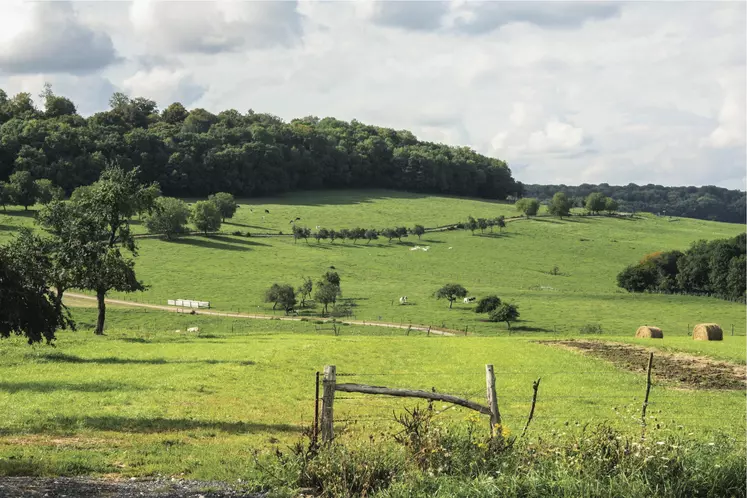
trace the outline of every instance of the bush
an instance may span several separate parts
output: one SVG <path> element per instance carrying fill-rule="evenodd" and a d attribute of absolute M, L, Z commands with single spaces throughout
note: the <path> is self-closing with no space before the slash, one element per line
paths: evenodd
<path fill-rule="evenodd" d="M 490 311 L 489 317 L 490 321 L 497 322 L 506 322 L 510 330 L 510 323 L 518 320 L 520 314 L 518 310 L 518 306 L 510 303 L 503 303 L 491 312 Z"/>
<path fill-rule="evenodd" d="M 233 230 L 232 235 L 237 236 L 241 236 L 242 234 L 242 232 L 240 231 L 234 231 Z"/>
<path fill-rule="evenodd" d="M 579 330 L 579 334 L 602 334 L 603 330 L 601 324 L 586 324 L 581 326 Z"/>

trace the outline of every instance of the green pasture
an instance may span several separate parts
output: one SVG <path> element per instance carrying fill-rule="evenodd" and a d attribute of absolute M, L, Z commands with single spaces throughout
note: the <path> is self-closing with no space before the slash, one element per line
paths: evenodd
<path fill-rule="evenodd" d="M 484 364 L 494 363 L 501 414 L 510 432 L 521 431 L 530 406 L 532 380 L 542 377 L 537 408 L 529 437 L 580 430 L 584 425 L 604 421 L 635 434 L 639 429 L 640 409 L 645 388 L 645 375 L 619 370 L 607 362 L 536 342 L 530 337 L 425 337 L 369 327 L 344 326 L 339 337 L 308 322 L 254 321 L 114 308 L 109 310 L 109 332 L 104 337 L 93 336 L 94 308 L 74 308 L 73 313 L 80 330 L 61 332 L 56 346 L 29 346 L 19 339 L 0 341 L 0 475 L 57 475 L 94 474 L 134 476 L 159 474 L 219 480 L 246 479 L 254 470 L 252 452 L 283 448 L 299 439 L 313 418 L 315 372 L 327 364 L 336 364 L 340 381 L 442 391 L 483 402 L 485 387 Z M 707 445 L 724 432 L 741 441 L 745 432 L 745 392 L 684 390 L 681 386 L 658 381 L 655 372 L 648 420 L 658 433 L 675 433 L 695 438 Z M 379 437 L 395 429 L 392 416 L 417 402 L 397 398 L 365 397 L 340 393 L 336 405 L 337 432 L 354 437 Z M 472 412 L 435 403 L 439 421 L 462 420 Z M 726 338 L 719 351 L 744 351 L 744 337 Z M 200 335 L 175 332 L 191 326 L 200 326 Z M 666 342 L 681 348 L 686 338 Z"/>
<path fill-rule="evenodd" d="M 149 287 L 147 292 L 130 295 L 112 293 L 112 297 L 164 305 L 168 299 L 194 299 L 210 301 L 215 309 L 272 314 L 271 305 L 263 302 L 264 291 L 275 282 L 299 285 L 304 275 L 316 279 L 333 266 L 341 276 L 343 294 L 355 319 L 443 326 L 478 334 L 507 335 L 507 324 L 486 323 L 483 316 L 472 313 L 473 306 L 457 302 L 450 311 L 447 302 L 434 299 L 432 294 L 447 281 L 461 283 L 477 298 L 493 293 L 519 305 L 522 320 L 514 325 L 514 332 L 542 334 L 576 334 L 584 324 L 600 324 L 607 335 L 631 335 L 642 324 L 661 326 L 666 335 L 687 335 L 695 323 L 719 322 L 729 334 L 745 335 L 744 305 L 706 297 L 630 294 L 616 286 L 615 277 L 621 269 L 653 251 L 687 248 L 694 240 L 732 237 L 745 229 L 741 225 L 643 215 L 631 218 L 574 216 L 564 220 L 548 217 L 512 220 L 503 233 L 462 230 L 426 233 L 420 241 L 414 236 L 390 243 L 383 239 L 370 243 L 295 241 L 289 236 L 261 237 L 230 234 L 236 230 L 252 233 L 290 231 L 290 220 L 300 216 L 303 226 L 337 228 L 358 226 L 378 228 L 419 223 L 430 227 L 463 221 L 468 217 L 515 216 L 513 206 L 502 203 L 381 191 L 339 192 L 308 192 L 243 202 L 234 219 L 223 225 L 221 234 L 210 236 L 189 236 L 173 242 L 152 238 L 139 239 L 138 275 Z M 30 215 L 18 209 L 10 209 L 7 215 L 0 215 L 0 238 L 6 238 L 20 224 L 33 225 Z M 408 295 L 409 305 L 399 306 L 398 297 Z M 560 275 L 549 274 L 557 265 Z M 414 247 L 429 247 L 427 252 Z"/>

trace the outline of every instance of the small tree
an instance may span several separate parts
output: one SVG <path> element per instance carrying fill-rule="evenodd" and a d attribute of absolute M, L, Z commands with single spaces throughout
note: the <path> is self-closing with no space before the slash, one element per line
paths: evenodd
<path fill-rule="evenodd" d="M 517 201 L 515 205 L 516 209 L 523 214 L 528 218 L 537 214 L 539 210 L 540 205 L 538 200 L 533 198 L 522 198 Z"/>
<path fill-rule="evenodd" d="M 438 300 L 443 298 L 449 300 L 449 309 L 451 309 L 454 301 L 459 298 L 463 298 L 467 296 L 468 292 L 462 285 L 453 283 L 445 285 L 437 291 L 436 290 L 435 296 Z"/>
<path fill-rule="evenodd" d="M 488 222 L 486 219 L 482 218 L 478 218 L 477 221 L 478 226 L 482 233 L 484 234 L 485 229 L 488 228 Z"/>
<path fill-rule="evenodd" d="M 197 201 L 192 207 L 191 220 L 197 229 L 202 232 L 207 236 L 209 232 L 215 232 L 219 230 L 221 225 L 221 214 L 213 201 Z"/>
<path fill-rule="evenodd" d="M 495 295 L 492 295 L 481 298 L 476 307 L 474 311 L 477 313 L 489 313 L 496 309 L 502 303 L 499 297 Z"/>
<path fill-rule="evenodd" d="M 307 278 L 303 278 L 303 283 L 298 287 L 297 291 L 301 298 L 301 306 L 305 308 L 305 300 L 310 296 L 313 289 L 313 285 L 312 281 L 310 277 L 305 277 Z"/>
<path fill-rule="evenodd" d="M 64 197 L 64 193 L 63 189 L 55 185 L 49 179 L 40 179 L 35 181 L 37 196 L 37 201 L 45 206 L 54 200 L 62 200 Z"/>
<path fill-rule="evenodd" d="M 567 197 L 565 193 L 561 192 L 554 193 L 554 195 L 548 207 L 548 212 L 552 215 L 558 216 L 561 220 L 565 216 L 569 216 L 572 205 L 572 201 Z"/>
<path fill-rule="evenodd" d="M 37 196 L 37 188 L 32 176 L 28 171 L 18 171 L 9 176 L 8 186 L 10 190 L 12 201 L 14 204 L 23 206 L 25 210 L 36 202 Z"/>
<path fill-rule="evenodd" d="M 603 193 L 595 192 L 590 194 L 586 199 L 585 206 L 588 211 L 595 214 L 598 214 L 605 209 L 606 201 L 606 197 Z"/>
<path fill-rule="evenodd" d="M 292 310 L 296 303 L 295 291 L 291 285 L 274 283 L 265 293 L 265 302 L 273 302 L 273 309 L 274 311 L 279 304 L 283 308 L 286 314 Z"/>
<path fill-rule="evenodd" d="M 506 226 L 505 217 L 502 215 L 495 219 L 495 225 L 499 227 L 499 231 L 502 232 L 502 231 Z"/>
<path fill-rule="evenodd" d="M 511 326 L 510 324 L 518 319 L 520 315 L 518 310 L 518 306 L 510 303 L 503 303 L 491 312 L 490 311 L 489 317 L 490 321 L 497 322 L 506 322 L 510 331 Z"/>
<path fill-rule="evenodd" d="M 7 210 L 6 206 L 12 203 L 11 189 L 6 182 L 0 182 L 0 204 L 5 212 Z"/>
<path fill-rule="evenodd" d="M 329 235 L 330 243 L 334 243 L 334 240 L 339 237 L 339 236 L 338 232 L 333 229 L 329 231 Z"/>
<path fill-rule="evenodd" d="M 327 313 L 329 304 L 335 304 L 337 297 L 341 296 L 341 291 L 340 287 L 325 280 L 323 280 L 317 283 L 316 290 L 314 297 L 316 301 L 323 304 L 324 308 L 323 312 Z"/>
<path fill-rule="evenodd" d="M 414 235 L 418 236 L 419 240 L 420 240 L 422 236 L 425 232 L 425 227 L 422 225 L 417 224 L 413 227 L 412 232 Z"/>
<path fill-rule="evenodd" d="M 362 228 L 355 228 L 351 230 L 350 234 L 350 238 L 353 239 L 353 243 L 355 244 L 359 238 L 360 239 L 365 238 L 366 230 Z"/>
<path fill-rule="evenodd" d="M 607 198 L 605 201 L 605 210 L 610 215 L 618 211 L 619 207 L 618 203 L 615 199 L 611 198 Z"/>
<path fill-rule="evenodd" d="M 387 238 L 390 244 L 393 239 L 393 238 L 397 237 L 397 234 L 396 229 L 388 228 L 386 228 L 381 232 L 384 237 Z"/>
<path fill-rule="evenodd" d="M 189 206 L 183 201 L 179 199 L 170 197 L 162 197 L 156 199 L 154 208 L 152 214 L 147 217 L 144 224 L 150 233 L 163 234 L 170 240 L 186 231 L 186 225 L 190 216 Z"/>
<path fill-rule="evenodd" d="M 322 228 L 313 234 L 318 243 L 322 240 L 325 239 L 329 238 L 329 232 L 326 228 Z"/>
<path fill-rule="evenodd" d="M 346 239 L 351 238 L 351 234 L 350 230 L 346 229 L 341 229 L 337 234 L 338 236 L 342 241 L 344 243 Z"/>
<path fill-rule="evenodd" d="M 322 277 L 322 281 L 324 281 L 337 286 L 340 287 L 341 280 L 339 274 L 336 272 L 327 271 Z"/>
<path fill-rule="evenodd" d="M 476 220 L 471 216 L 469 216 L 468 219 L 466 226 L 472 233 L 474 236 L 474 232 L 479 226 Z"/>
<path fill-rule="evenodd" d="M 225 192 L 220 192 L 208 197 L 208 200 L 214 203 L 220 213 L 222 221 L 223 223 L 228 218 L 232 218 L 238 207 L 233 195 Z"/>
<path fill-rule="evenodd" d="M 309 230 L 303 227 L 295 226 L 294 224 L 293 229 L 293 233 L 294 243 L 296 243 L 299 238 L 303 238 L 307 239 L 308 237 L 309 236 L 304 237 L 305 233 L 305 230 Z"/>
<path fill-rule="evenodd" d="M 398 241 L 401 242 L 402 237 L 408 237 L 408 232 L 406 227 L 402 226 L 401 227 L 397 227 L 395 230 Z"/>
<path fill-rule="evenodd" d="M 371 241 L 374 240 L 378 239 L 378 234 L 376 230 L 374 229 L 369 229 L 364 232 L 364 237 L 367 241 L 367 244 L 370 244 Z"/>

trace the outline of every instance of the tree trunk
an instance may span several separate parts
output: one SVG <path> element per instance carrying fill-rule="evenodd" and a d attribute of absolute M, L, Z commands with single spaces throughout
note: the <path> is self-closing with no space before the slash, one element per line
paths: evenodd
<path fill-rule="evenodd" d="M 452 309 L 453 301 L 454 300 L 449 300 L 449 309 Z"/>
<path fill-rule="evenodd" d="M 56 293 L 54 301 L 54 304 L 57 309 L 61 309 L 62 300 L 64 292 L 64 289 L 60 288 L 61 287 L 56 287 Z"/>
<path fill-rule="evenodd" d="M 95 332 L 96 335 L 104 335 L 104 328 L 106 308 L 105 301 L 105 291 L 98 290 L 97 293 L 98 311 L 98 315 L 97 324 Z"/>

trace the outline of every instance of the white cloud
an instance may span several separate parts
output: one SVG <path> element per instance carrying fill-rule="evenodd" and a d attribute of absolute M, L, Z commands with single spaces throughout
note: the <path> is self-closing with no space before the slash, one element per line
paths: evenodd
<path fill-rule="evenodd" d="M 75 4 L 78 22 L 97 32 L 106 32 L 127 61 L 98 70 L 91 75 L 136 95 L 153 98 L 163 107 L 175 99 L 216 112 L 229 108 L 270 112 L 286 119 L 308 115 L 356 119 L 376 125 L 409 129 L 423 139 L 473 147 L 478 151 L 507 160 L 518 180 L 529 183 L 580 182 L 691 184 L 711 183 L 744 189 L 745 163 L 745 70 L 747 63 L 744 3 L 677 2 L 579 3 L 567 4 L 452 1 L 443 3 L 357 2 L 157 2 L 138 0 L 130 5 L 107 2 Z M 24 81 L 41 89 L 41 82 L 16 70 L 0 78 L 0 86 L 12 94 Z M 10 31 L 28 23 L 16 15 Z M 86 95 L 71 95 L 83 110 Z M 56 91 L 63 93 L 62 82 L 52 81 Z"/>
<path fill-rule="evenodd" d="M 0 71 L 10 74 L 27 73 L 70 73 L 75 74 L 88 73 L 105 67 L 115 62 L 117 57 L 112 41 L 108 34 L 92 28 L 81 22 L 72 3 L 63 1 L 44 3 L 10 1 L 0 5 Z"/>

